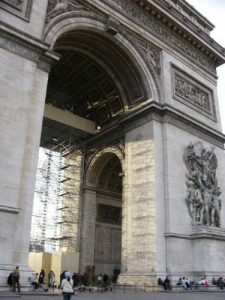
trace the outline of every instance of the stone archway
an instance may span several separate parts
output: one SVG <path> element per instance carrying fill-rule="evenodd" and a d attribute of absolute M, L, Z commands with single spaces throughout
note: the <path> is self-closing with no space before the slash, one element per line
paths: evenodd
<path fill-rule="evenodd" d="M 123 155 L 120 149 L 112 148 L 106 148 L 98 153 L 90 162 L 86 175 L 85 186 L 83 196 L 82 226 L 81 231 L 81 251 L 80 270 L 82 271 L 87 270 L 87 266 L 95 266 L 95 274 L 102 273 L 106 273 L 111 276 L 116 273 L 121 269 L 121 256 L 122 250 L 121 246 L 122 234 L 122 200 L 123 178 L 123 170 L 124 160 Z"/>
<path fill-rule="evenodd" d="M 70 14 L 65 18 L 61 17 L 49 23 L 43 36 L 44 41 L 51 44 L 51 48 L 61 56 L 58 62 L 54 64 L 50 72 L 46 100 L 46 105 L 80 117 L 84 120 L 93 122 L 96 128 L 100 128 L 102 144 L 108 135 L 104 133 L 105 129 L 111 128 L 129 112 L 152 100 L 159 100 L 157 84 L 152 70 L 146 64 L 137 46 L 122 29 L 114 34 L 108 31 L 106 25 L 109 19 L 97 17 L 93 14 L 86 14 L 81 18 L 79 14 Z M 104 174 L 108 163 L 119 167 L 123 160 L 122 151 L 112 147 L 98 153 L 90 163 L 83 200 L 80 252 L 80 271 L 85 272 L 87 266 L 96 266 L 96 272 L 106 272 L 112 275 L 114 269 L 119 270 L 121 266 L 121 220 L 114 220 L 112 216 L 105 220 L 102 215 L 114 212 L 117 216 L 120 215 L 122 203 L 122 189 L 120 193 L 114 191 L 115 185 L 109 186 Z M 60 124 L 54 125 L 50 119 L 44 118 L 42 140 L 43 145 L 51 140 L 55 140 L 56 130 L 52 130 L 52 126 L 61 132 Z M 99 238 L 102 234 L 110 238 L 110 242 L 101 249 L 97 247 Z M 121 186 L 122 166 L 116 177 L 112 168 L 109 175 L 114 176 L 114 183 L 118 180 Z M 85 144 L 94 134 L 86 133 L 81 134 L 80 142 Z M 72 143 L 77 142 L 76 127 L 68 138 Z M 62 142 L 67 137 L 63 127 L 62 134 L 57 136 L 58 143 Z M 46 139 L 45 131 L 53 135 Z M 111 249 L 111 256 L 107 255 L 107 249 Z"/>

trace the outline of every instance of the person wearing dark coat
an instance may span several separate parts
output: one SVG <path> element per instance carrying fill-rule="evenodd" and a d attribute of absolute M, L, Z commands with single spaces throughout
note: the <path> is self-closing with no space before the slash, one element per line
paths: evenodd
<path fill-rule="evenodd" d="M 163 284 L 165 290 L 167 290 L 171 289 L 171 284 L 169 279 L 167 275 L 166 277 Z"/>
<path fill-rule="evenodd" d="M 42 268 L 41 271 L 39 275 L 38 282 L 41 287 L 44 283 L 45 273 L 45 272 Z"/>

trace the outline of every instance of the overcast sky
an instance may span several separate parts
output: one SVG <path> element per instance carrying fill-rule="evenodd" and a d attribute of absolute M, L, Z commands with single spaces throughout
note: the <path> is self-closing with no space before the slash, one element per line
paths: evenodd
<path fill-rule="evenodd" d="M 225 0 L 185 0 L 188 2 L 212 23 L 216 26 L 211 33 L 211 37 L 215 40 L 222 46 L 225 48 Z M 221 113 L 221 118 L 223 131 L 225 134 L 225 64 L 217 69 L 217 73 L 219 78 L 218 81 L 218 93 L 220 109 Z"/>

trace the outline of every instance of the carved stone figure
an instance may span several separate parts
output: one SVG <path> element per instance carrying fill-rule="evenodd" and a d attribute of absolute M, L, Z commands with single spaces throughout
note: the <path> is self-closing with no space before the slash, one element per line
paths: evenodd
<path fill-rule="evenodd" d="M 56 1 L 58 2 L 56 2 L 54 7 L 48 12 L 47 16 L 47 20 L 48 20 L 66 11 L 67 11 L 68 4 L 66 4 L 68 3 L 64 0 L 60 2 Z"/>
<path fill-rule="evenodd" d="M 87 10 L 85 7 L 77 2 L 77 0 L 48 0 L 48 6 L 47 10 L 46 23 L 50 22 L 49 21 L 57 16 L 62 14 L 66 12 L 72 11 Z"/>
<path fill-rule="evenodd" d="M 188 207 L 189 213 L 192 219 L 192 223 L 196 224 L 220 227 L 221 223 L 220 216 L 221 204 L 221 200 L 218 198 L 221 194 L 220 188 L 217 185 L 216 173 L 217 163 L 217 159 L 213 149 L 208 149 L 204 148 L 201 142 L 194 144 L 190 143 L 186 148 L 184 152 L 184 161 L 188 171 L 186 175 L 187 179 L 186 181 L 187 191 L 185 198 L 185 201 Z"/>

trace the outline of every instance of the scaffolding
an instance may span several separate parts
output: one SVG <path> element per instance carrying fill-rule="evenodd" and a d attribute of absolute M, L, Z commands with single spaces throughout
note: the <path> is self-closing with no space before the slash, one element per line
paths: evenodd
<path fill-rule="evenodd" d="M 79 246 L 80 214 L 81 190 L 83 175 L 83 154 L 84 156 L 83 146 L 80 144 L 73 145 L 62 142 L 49 149 L 40 148 L 39 161 L 37 170 L 35 190 L 30 243 L 30 251 L 39 252 L 53 252 L 62 250 L 66 248 L 69 251 L 75 251 Z"/>

